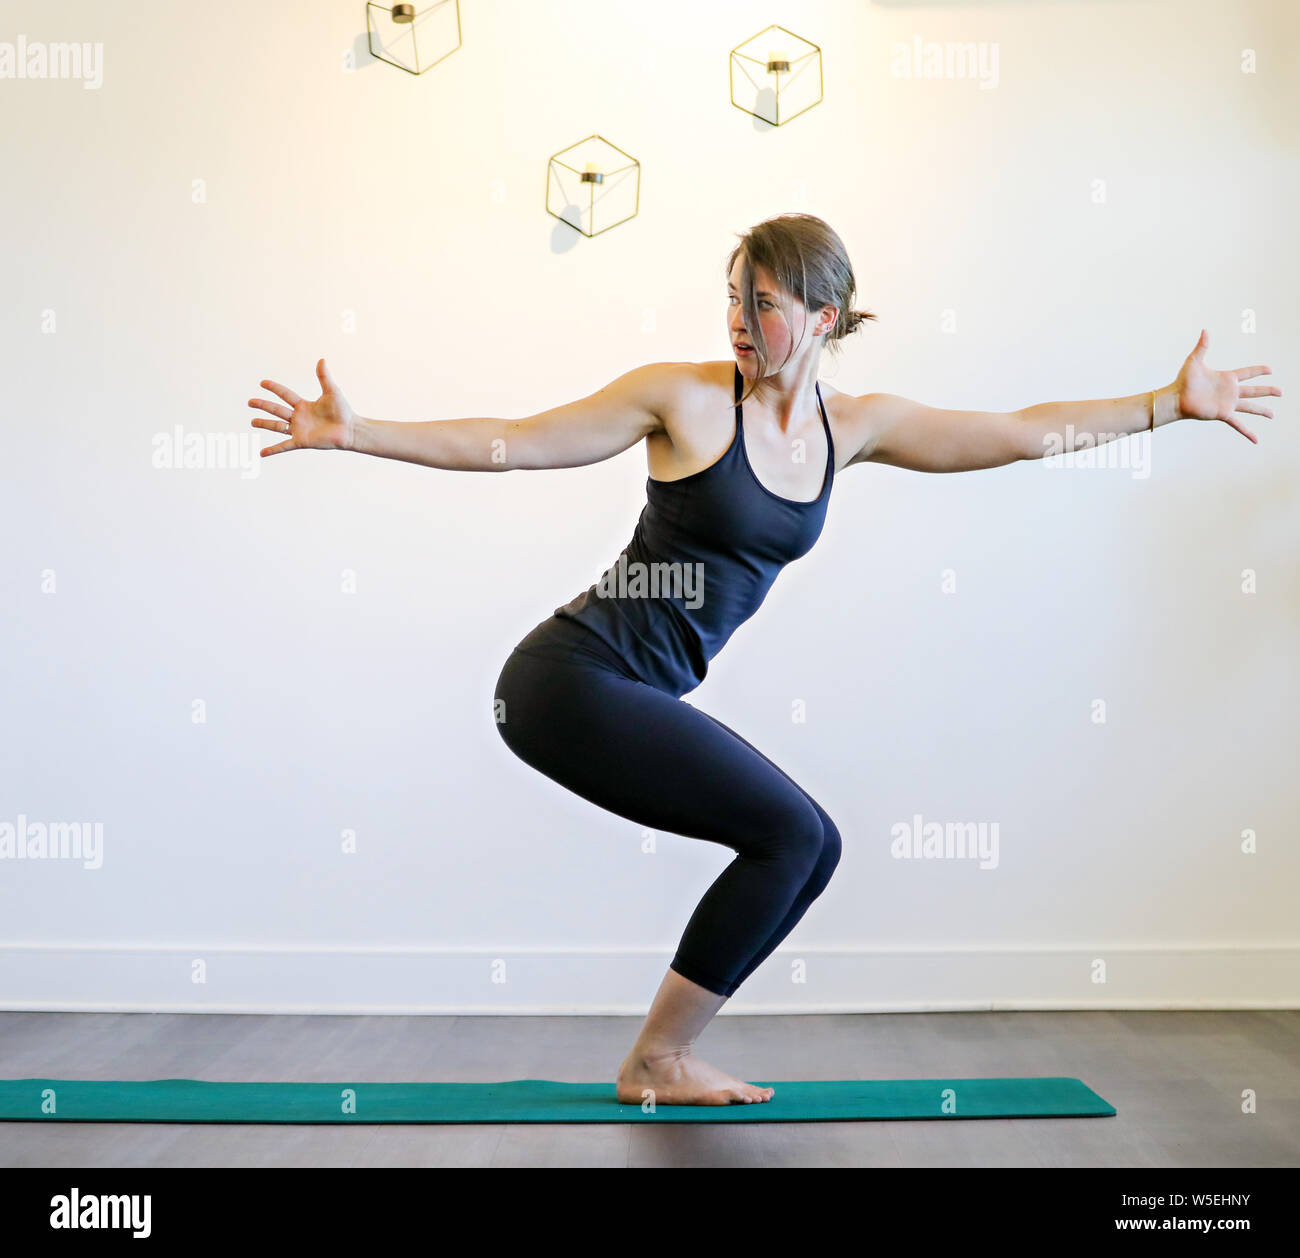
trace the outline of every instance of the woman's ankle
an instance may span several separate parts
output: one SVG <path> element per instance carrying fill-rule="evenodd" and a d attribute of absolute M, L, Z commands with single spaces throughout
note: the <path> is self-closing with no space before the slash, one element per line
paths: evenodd
<path fill-rule="evenodd" d="M 649 1065 L 657 1065 L 685 1058 L 693 1054 L 693 1044 L 658 1040 L 637 1041 L 628 1055 L 628 1061 Z"/>

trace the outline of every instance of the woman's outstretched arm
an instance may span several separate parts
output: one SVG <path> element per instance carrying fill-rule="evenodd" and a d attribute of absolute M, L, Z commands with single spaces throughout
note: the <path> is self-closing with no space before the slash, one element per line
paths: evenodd
<path fill-rule="evenodd" d="M 918 471 L 951 472 L 990 468 L 1092 446 L 1184 418 L 1222 420 L 1253 442 L 1258 439 L 1235 420 L 1238 412 L 1272 418 L 1272 410 L 1250 399 L 1282 395 L 1277 386 L 1239 383 L 1272 371 L 1265 365 L 1222 371 L 1211 369 L 1203 361 L 1209 338 L 1205 330 L 1172 384 L 1128 397 L 1081 401 L 1048 402 L 1006 413 L 940 410 L 888 394 L 871 394 L 859 399 L 856 417 L 861 446 L 849 463 L 875 461 Z"/>
<path fill-rule="evenodd" d="M 284 435 L 287 439 L 262 451 L 263 457 L 295 449 L 346 450 L 448 470 L 489 471 L 574 467 L 612 458 L 652 432 L 666 431 L 662 416 L 670 411 L 671 392 L 680 378 L 674 364 L 654 363 L 633 369 L 588 397 L 523 419 L 473 418 L 418 422 L 394 422 L 359 416 L 350 407 L 321 359 L 316 366 L 322 396 L 310 402 L 277 381 L 263 380 L 260 385 L 281 399 L 283 404 L 254 397 L 247 405 L 268 412 L 274 419 L 252 419 L 251 425 Z"/>
<path fill-rule="evenodd" d="M 1039 404 L 1019 412 L 1028 459 L 1072 451 L 1082 444 L 1098 445 L 1123 436 L 1185 418 L 1223 421 L 1256 444 L 1258 439 L 1235 419 L 1238 412 L 1272 418 L 1273 411 L 1259 402 L 1242 400 L 1281 395 L 1281 389 L 1271 385 L 1243 385 L 1238 382 L 1271 373 L 1271 367 L 1261 365 L 1217 372 L 1203 362 L 1209 335 L 1204 329 L 1173 384 L 1128 398 Z"/>

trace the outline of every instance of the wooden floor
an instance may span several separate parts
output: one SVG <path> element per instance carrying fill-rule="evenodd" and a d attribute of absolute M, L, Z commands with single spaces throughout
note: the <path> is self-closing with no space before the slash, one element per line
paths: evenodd
<path fill-rule="evenodd" d="M 1300 1011 L 961 1013 L 726 1017 L 715 1019 L 696 1047 L 703 1058 L 748 1080 L 1034 1076 L 1077 1076 L 1119 1111 L 1109 1118 L 892 1121 L 715 1125 L 520 1124 L 424 1126 L 0 1123 L 0 1165 L 7 1167 L 233 1166 L 809 1166 L 1221 1167 L 1300 1166 Z M 448 1017 L 0 1013 L 0 1077 L 328 1081 L 502 1080 L 537 1077 L 571 1081 L 611 1080 L 639 1026 L 639 1019 L 611 1017 Z M 1257 1114 L 1241 1113 L 1245 1091 L 1255 1093 Z"/>

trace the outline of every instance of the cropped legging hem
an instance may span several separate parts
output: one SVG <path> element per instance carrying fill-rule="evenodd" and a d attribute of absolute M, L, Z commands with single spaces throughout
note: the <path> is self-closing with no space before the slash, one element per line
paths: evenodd
<path fill-rule="evenodd" d="M 734 994 L 738 984 L 721 979 L 683 960 L 679 952 L 670 962 L 669 968 L 682 977 L 714 994 L 728 998 Z"/>

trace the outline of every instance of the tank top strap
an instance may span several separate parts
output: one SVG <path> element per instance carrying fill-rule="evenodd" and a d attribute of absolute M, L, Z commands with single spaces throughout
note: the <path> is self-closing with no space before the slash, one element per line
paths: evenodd
<path fill-rule="evenodd" d="M 828 484 L 829 482 L 829 474 L 833 474 L 834 464 L 834 445 L 827 415 L 821 394 L 819 382 L 815 382 L 815 387 L 828 448 Z"/>
<path fill-rule="evenodd" d="M 738 430 L 742 419 L 742 406 L 740 401 L 742 392 L 743 378 L 742 374 L 739 370 L 738 364 L 734 364 L 734 381 L 735 419 Z"/>
<path fill-rule="evenodd" d="M 828 420 L 823 400 L 820 391 L 820 386 L 819 382 L 815 382 L 815 389 L 823 424 L 827 432 L 829 438 L 829 427 Z"/>

